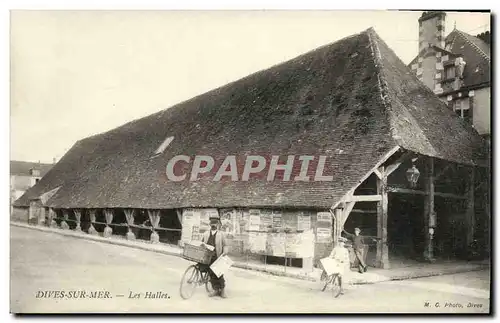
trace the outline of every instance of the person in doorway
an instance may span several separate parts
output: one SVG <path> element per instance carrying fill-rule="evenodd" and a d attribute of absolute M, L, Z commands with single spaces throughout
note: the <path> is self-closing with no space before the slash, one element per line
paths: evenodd
<path fill-rule="evenodd" d="M 361 229 L 359 228 L 355 228 L 355 233 L 353 234 L 349 233 L 344 230 L 343 231 L 353 242 L 353 248 L 356 258 L 358 261 L 359 273 L 363 273 L 367 271 L 367 266 L 363 258 L 363 253 L 366 239 L 372 239 L 372 241 L 377 241 L 378 238 L 374 237 L 364 236 L 360 235 L 361 231 Z"/>
<path fill-rule="evenodd" d="M 202 242 L 215 248 L 215 251 L 210 262 L 210 265 L 214 263 L 219 257 L 228 254 L 228 247 L 226 241 L 225 234 L 218 230 L 220 225 L 220 221 L 218 217 L 212 217 L 209 219 L 210 223 L 210 230 L 205 232 L 202 238 Z M 214 292 L 208 296 L 212 297 L 215 296 L 219 296 L 223 298 L 227 298 L 225 291 L 225 280 L 223 274 L 221 277 L 217 277 L 210 268 L 208 268 L 211 282 Z"/>

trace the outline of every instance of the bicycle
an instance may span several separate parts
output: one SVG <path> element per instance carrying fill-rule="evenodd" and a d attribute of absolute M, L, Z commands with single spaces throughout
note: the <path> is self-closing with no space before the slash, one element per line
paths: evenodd
<path fill-rule="evenodd" d="M 180 289 L 180 294 L 183 299 L 188 299 L 192 297 L 197 287 L 204 285 L 206 290 L 209 294 L 214 292 L 214 291 L 211 285 L 209 271 L 209 267 L 203 264 L 197 263 L 197 264 L 189 266 L 186 270 L 181 280 Z"/>
<path fill-rule="evenodd" d="M 337 298 L 341 293 L 342 295 L 342 286 L 340 278 L 340 275 L 337 273 L 329 275 L 324 271 L 323 272 L 321 276 L 320 281 L 326 281 L 325 285 L 324 286 L 321 291 L 324 292 L 330 283 L 332 286 L 332 292 L 335 298 Z"/>
<path fill-rule="evenodd" d="M 213 251 L 207 250 L 204 245 L 186 243 L 184 247 L 183 256 L 184 259 L 197 263 L 189 266 L 184 273 L 180 285 L 180 296 L 185 300 L 192 297 L 197 287 L 204 285 L 206 290 L 209 294 L 214 292 L 211 285 L 211 281 L 209 273 L 210 269 L 209 266 Z"/>

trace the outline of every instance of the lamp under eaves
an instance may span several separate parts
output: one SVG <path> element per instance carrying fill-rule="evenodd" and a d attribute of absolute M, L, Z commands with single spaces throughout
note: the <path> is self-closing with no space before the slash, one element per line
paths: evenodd
<path fill-rule="evenodd" d="M 410 185 L 410 187 L 415 188 L 420 175 L 420 173 L 419 171 L 414 164 L 413 164 L 411 168 L 409 168 L 406 172 L 406 176 L 408 181 Z"/>

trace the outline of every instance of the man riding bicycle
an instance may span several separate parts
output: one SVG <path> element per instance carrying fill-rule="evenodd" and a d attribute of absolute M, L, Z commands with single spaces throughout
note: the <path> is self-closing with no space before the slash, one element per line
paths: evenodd
<path fill-rule="evenodd" d="M 220 219 L 217 217 L 210 217 L 210 230 L 205 232 L 202 238 L 202 242 L 215 248 L 215 251 L 210 261 L 209 265 L 204 268 L 209 271 L 210 279 L 214 292 L 208 296 L 212 297 L 215 296 L 219 296 L 223 298 L 227 297 L 225 293 L 225 280 L 223 274 L 221 277 L 217 277 L 209 267 L 212 264 L 221 256 L 227 254 L 228 250 L 226 239 L 224 233 L 218 230 L 220 223 Z"/>

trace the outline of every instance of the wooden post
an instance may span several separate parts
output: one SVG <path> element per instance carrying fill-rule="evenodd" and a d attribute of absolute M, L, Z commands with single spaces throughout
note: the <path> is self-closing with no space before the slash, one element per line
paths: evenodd
<path fill-rule="evenodd" d="M 436 215 L 434 206 L 435 202 L 434 177 L 434 159 L 429 157 L 426 169 L 425 188 L 426 193 L 424 202 L 425 236 L 425 243 L 424 258 L 428 261 L 434 261 L 434 257 L 433 242 L 434 232 L 436 225 Z"/>
<path fill-rule="evenodd" d="M 381 239 L 377 243 L 377 251 L 376 260 L 378 268 L 390 269 L 387 240 L 388 205 L 387 184 L 387 175 L 383 166 L 381 166 L 378 170 L 381 175 L 381 178 L 377 178 L 377 194 L 381 196 L 381 200 L 377 204 L 377 236 Z"/>
<path fill-rule="evenodd" d="M 475 204 L 474 198 L 475 178 L 475 169 L 476 168 L 472 167 L 468 180 L 468 190 L 467 194 L 468 196 L 466 214 L 466 222 L 467 229 L 466 227 L 467 232 L 466 237 L 467 248 L 472 242 L 474 238 L 475 224 L 476 226 L 475 219 L 475 208 L 474 204 Z"/>
<path fill-rule="evenodd" d="M 341 208 L 336 208 L 334 211 L 335 215 L 334 230 L 333 239 L 334 239 L 333 244 L 335 247 L 338 243 L 338 240 L 341 235 L 342 227 L 341 229 L 342 223 L 342 219 L 343 211 Z"/>

